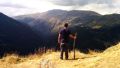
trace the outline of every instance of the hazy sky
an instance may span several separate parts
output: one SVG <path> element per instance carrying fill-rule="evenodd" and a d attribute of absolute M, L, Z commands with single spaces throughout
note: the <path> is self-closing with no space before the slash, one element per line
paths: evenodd
<path fill-rule="evenodd" d="M 7 15 L 11 16 L 15 16 L 19 15 L 28 14 L 39 12 L 43 12 L 54 9 L 72 10 L 88 10 L 95 11 L 101 14 L 107 14 L 116 13 L 120 13 L 120 0 L 0 0 L 0 12 L 1 12 Z"/>

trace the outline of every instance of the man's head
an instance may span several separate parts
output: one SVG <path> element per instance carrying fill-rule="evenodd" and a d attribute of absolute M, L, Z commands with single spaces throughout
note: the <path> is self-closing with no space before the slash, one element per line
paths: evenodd
<path fill-rule="evenodd" d="M 66 29 L 68 27 L 68 23 L 65 23 L 64 26 Z"/>

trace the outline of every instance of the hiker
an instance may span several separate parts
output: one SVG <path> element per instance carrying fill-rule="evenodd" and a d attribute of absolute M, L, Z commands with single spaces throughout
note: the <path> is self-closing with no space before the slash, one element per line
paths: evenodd
<path fill-rule="evenodd" d="M 59 45 L 60 43 L 60 49 L 61 53 L 60 54 L 60 59 L 63 59 L 63 52 L 65 52 L 65 57 L 66 61 L 68 58 L 68 44 L 70 37 L 72 39 L 76 39 L 76 36 L 72 35 L 71 32 L 68 28 L 68 23 L 66 23 L 65 22 L 64 27 L 59 33 L 58 40 Z"/>

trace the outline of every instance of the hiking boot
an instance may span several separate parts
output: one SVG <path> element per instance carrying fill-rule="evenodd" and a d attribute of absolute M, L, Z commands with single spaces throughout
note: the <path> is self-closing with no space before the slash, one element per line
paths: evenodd
<path fill-rule="evenodd" d="M 62 60 L 64 59 L 60 57 L 61 61 Z"/>
<path fill-rule="evenodd" d="M 64 58 L 67 60 L 68 60 L 68 58 Z"/>

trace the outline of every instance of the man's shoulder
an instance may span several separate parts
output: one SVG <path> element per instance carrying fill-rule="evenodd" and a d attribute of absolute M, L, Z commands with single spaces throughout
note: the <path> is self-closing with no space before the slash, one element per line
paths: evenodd
<path fill-rule="evenodd" d="M 61 33 L 66 29 L 62 29 L 58 32 Z"/>
<path fill-rule="evenodd" d="M 71 30 L 69 29 L 62 29 L 61 28 L 60 33 L 65 32 L 71 32 Z"/>

